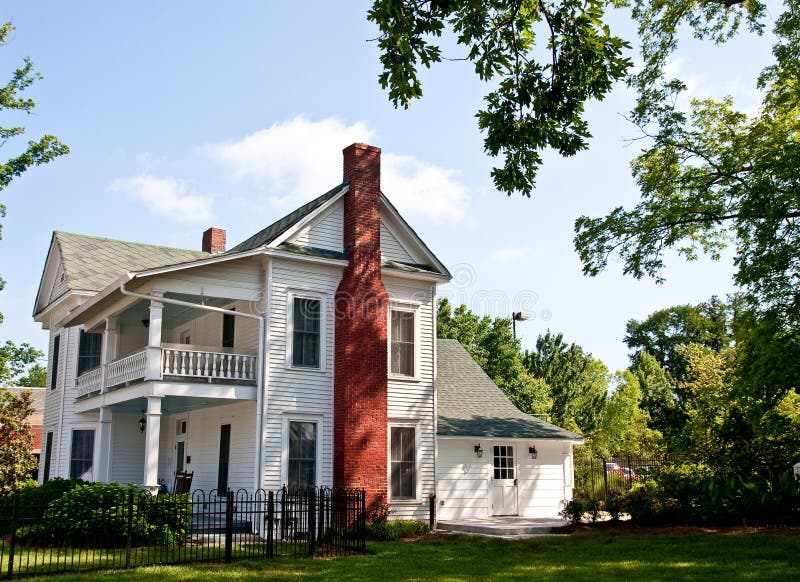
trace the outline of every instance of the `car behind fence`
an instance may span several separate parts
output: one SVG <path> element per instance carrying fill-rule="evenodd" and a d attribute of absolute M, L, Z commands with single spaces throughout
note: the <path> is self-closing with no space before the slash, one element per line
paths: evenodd
<path fill-rule="evenodd" d="M 654 456 L 641 456 L 627 455 L 608 458 L 592 458 L 581 460 L 576 460 L 575 471 L 575 492 L 583 491 L 592 499 L 604 500 L 610 492 L 625 493 L 637 482 L 644 482 L 651 479 L 666 467 L 679 463 L 678 455 L 671 454 Z"/>
<path fill-rule="evenodd" d="M 137 566 L 197 562 L 227 562 L 242 558 L 267 558 L 290 555 L 341 555 L 365 552 L 366 529 L 365 492 L 359 489 L 316 488 L 293 491 L 284 488 L 277 491 L 195 491 L 190 494 L 153 495 L 120 486 L 115 494 L 89 494 L 90 487 L 40 507 L 22 504 L 17 493 L 4 500 L 9 511 L 0 516 L 0 577 L 6 578 L 85 570 L 128 568 Z"/>

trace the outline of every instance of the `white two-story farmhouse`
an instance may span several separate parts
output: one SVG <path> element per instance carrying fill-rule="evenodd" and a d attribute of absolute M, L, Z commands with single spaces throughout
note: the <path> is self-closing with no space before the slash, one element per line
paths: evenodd
<path fill-rule="evenodd" d="M 440 518 L 482 517 L 492 515 L 553 515 L 572 492 L 572 446 L 580 437 L 517 411 L 458 343 L 436 340 L 436 287 L 450 279 L 448 271 L 380 191 L 380 149 L 355 143 L 344 150 L 344 182 L 228 250 L 223 229 L 211 228 L 203 234 L 202 251 L 182 250 L 55 231 L 35 303 L 34 319 L 50 332 L 48 382 L 39 478 L 76 477 L 97 481 L 133 482 L 150 488 L 173 483 L 176 473 L 192 473 L 192 489 L 270 489 L 328 485 L 365 488 L 369 499 L 388 499 L 394 517 L 426 517 L 430 495 L 435 495 Z"/>

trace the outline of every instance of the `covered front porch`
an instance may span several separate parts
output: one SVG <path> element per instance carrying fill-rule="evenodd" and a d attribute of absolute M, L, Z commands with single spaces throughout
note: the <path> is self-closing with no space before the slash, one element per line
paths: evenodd
<path fill-rule="evenodd" d="M 150 282 L 131 291 L 124 288 L 94 302 L 73 321 L 83 325 L 80 341 L 77 378 L 72 406 L 78 415 L 86 418 L 86 429 L 93 425 L 93 446 L 90 478 L 96 481 L 135 483 L 154 490 L 164 483 L 170 489 L 178 472 L 193 472 L 192 489 L 254 488 L 257 482 L 256 449 L 259 415 L 261 376 L 259 352 L 262 344 L 260 318 L 251 314 L 250 304 L 235 295 L 225 297 L 188 293 L 185 289 L 171 290 L 169 283 L 157 289 Z"/>

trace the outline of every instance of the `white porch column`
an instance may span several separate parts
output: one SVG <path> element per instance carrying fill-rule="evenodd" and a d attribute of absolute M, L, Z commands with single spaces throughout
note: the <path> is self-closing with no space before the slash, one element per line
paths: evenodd
<path fill-rule="evenodd" d="M 100 409 L 100 417 L 98 425 L 94 463 L 96 479 L 95 480 L 101 482 L 110 482 L 111 469 L 110 465 L 111 459 L 111 445 L 112 413 L 110 407 L 103 405 Z"/>
<path fill-rule="evenodd" d="M 149 336 L 147 352 L 147 361 L 145 375 L 145 380 L 161 380 L 161 352 L 162 330 L 163 303 L 156 300 L 151 300 L 149 312 Z M 163 294 L 154 292 L 153 294 L 160 296 Z"/>
<path fill-rule="evenodd" d="M 117 319 L 114 315 L 105 319 L 105 330 L 103 334 L 102 357 L 102 375 L 101 392 L 104 392 L 107 382 L 107 372 L 108 364 L 112 362 L 116 356 L 118 331 L 117 328 Z"/>
<path fill-rule="evenodd" d="M 144 461 L 144 486 L 157 489 L 158 483 L 159 445 L 160 437 L 161 415 L 161 403 L 162 397 L 158 396 L 148 396 L 147 402 Z"/>

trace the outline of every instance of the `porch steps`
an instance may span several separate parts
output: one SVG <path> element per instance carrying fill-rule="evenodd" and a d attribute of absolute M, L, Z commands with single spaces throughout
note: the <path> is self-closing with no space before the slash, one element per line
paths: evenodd
<path fill-rule="evenodd" d="M 554 535 L 559 535 L 558 529 L 567 523 L 559 518 L 526 518 L 510 516 L 506 517 L 478 518 L 448 521 L 438 521 L 436 531 L 456 533 L 500 537 L 530 537 Z"/>

